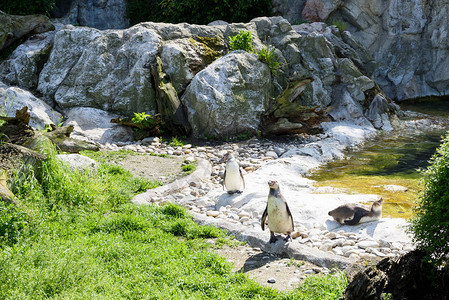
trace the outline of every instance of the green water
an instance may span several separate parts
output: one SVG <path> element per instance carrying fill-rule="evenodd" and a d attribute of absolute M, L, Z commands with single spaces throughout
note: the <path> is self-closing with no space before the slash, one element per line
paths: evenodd
<path fill-rule="evenodd" d="M 356 151 L 349 151 L 345 159 L 331 162 L 310 174 L 309 178 L 317 181 L 317 186 L 333 186 L 347 192 L 373 194 L 381 195 L 384 200 L 383 216 L 409 218 L 412 213 L 413 204 L 422 188 L 419 169 L 424 169 L 428 166 L 428 162 L 441 142 L 441 138 L 449 128 L 417 133 L 401 132 L 383 133 Z M 431 101 L 426 101 L 415 101 L 401 105 L 401 108 L 429 114 L 439 117 L 449 117 L 449 102 L 438 99 Z M 405 192 L 391 191 L 385 190 L 384 185 L 397 185 L 407 188 Z"/>

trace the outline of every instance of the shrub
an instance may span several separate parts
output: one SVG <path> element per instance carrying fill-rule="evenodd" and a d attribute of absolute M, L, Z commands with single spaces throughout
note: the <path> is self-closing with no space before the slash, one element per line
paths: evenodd
<path fill-rule="evenodd" d="M 13 15 L 24 15 L 41 14 L 49 16 L 55 6 L 55 0 L 10 0 L 6 1 L 0 1 L 0 10 L 6 13 Z"/>
<path fill-rule="evenodd" d="M 411 221 L 410 231 L 414 234 L 414 240 L 419 248 L 427 253 L 427 258 L 435 263 L 439 264 L 448 262 L 449 248 L 449 131 L 442 143 L 432 158 L 430 159 L 428 168 L 423 173 L 424 189 L 420 194 L 417 205 L 414 209 L 414 216 Z"/>
<path fill-rule="evenodd" d="M 130 20 L 131 24 L 135 24 L 146 21 L 178 23 L 185 22 L 196 24 L 206 24 L 216 20 L 223 20 L 229 22 L 247 22 L 256 17 L 271 15 L 271 7 L 272 5 L 270 0 L 230 0 L 226 1 L 208 0 L 152 0 L 148 1 L 136 0 L 128 0 L 127 7 L 127 13 Z"/>
<path fill-rule="evenodd" d="M 239 35 L 231 36 L 229 38 L 231 51 L 239 50 L 243 50 L 250 53 L 253 53 L 254 51 L 253 39 L 250 31 L 240 31 Z"/>

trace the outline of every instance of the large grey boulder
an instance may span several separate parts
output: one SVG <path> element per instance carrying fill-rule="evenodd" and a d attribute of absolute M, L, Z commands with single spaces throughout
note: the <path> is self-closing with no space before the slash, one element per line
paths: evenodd
<path fill-rule="evenodd" d="M 37 90 L 49 99 L 53 98 L 61 83 L 63 82 L 79 59 L 86 48 L 95 38 L 101 35 L 99 30 L 81 27 L 68 26 L 57 32 L 55 37 L 52 51 L 48 60 L 39 76 L 38 86 Z"/>
<path fill-rule="evenodd" d="M 102 143 L 100 144 L 123 142 L 130 142 L 133 138 L 133 133 L 130 128 L 111 123 L 112 119 L 117 118 L 117 115 L 112 114 L 102 110 L 86 107 L 69 108 L 66 112 L 67 119 L 64 124 L 74 126 L 74 129 L 71 135 L 72 138 L 93 142 Z"/>
<path fill-rule="evenodd" d="M 78 154 L 59 154 L 55 156 L 62 164 L 74 172 L 83 173 L 88 173 L 96 176 L 97 170 L 97 162 L 91 158 Z"/>
<path fill-rule="evenodd" d="M 47 95 L 54 95 L 55 102 L 62 108 L 69 108 L 79 106 L 89 106 L 111 111 L 119 112 L 125 115 L 130 115 L 134 112 L 146 112 L 152 114 L 156 112 L 155 92 L 151 84 L 151 76 L 149 65 L 156 55 L 160 42 L 160 38 L 153 30 L 146 30 L 142 27 L 135 27 L 122 31 L 100 31 L 92 29 L 68 26 L 68 28 L 59 31 L 55 38 L 55 45 L 49 61 L 44 68 L 40 76 L 38 90 Z"/>
<path fill-rule="evenodd" d="M 62 115 L 53 109 L 47 104 L 27 91 L 16 87 L 11 87 L 0 82 L 0 106 L 2 106 L 2 112 L 6 114 L 6 116 L 13 117 L 15 116 L 16 110 L 21 110 L 24 106 L 28 106 L 28 110 L 30 114 L 30 121 L 29 125 L 37 129 L 44 129 L 46 125 L 53 124 L 58 125 L 58 123 L 62 121 Z"/>
<path fill-rule="evenodd" d="M 256 133 L 258 129 L 261 115 L 266 110 L 269 100 L 271 80 L 270 70 L 267 65 L 258 60 L 257 56 L 243 51 L 234 51 L 213 63 L 196 75 L 187 89 L 182 99 L 186 105 L 189 119 L 194 135 L 209 137 L 221 137 L 232 136 L 242 133 Z"/>

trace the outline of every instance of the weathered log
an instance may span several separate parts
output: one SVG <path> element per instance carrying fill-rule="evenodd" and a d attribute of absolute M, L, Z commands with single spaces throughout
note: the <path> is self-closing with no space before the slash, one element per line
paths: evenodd
<path fill-rule="evenodd" d="M 83 150 L 99 151 L 99 147 L 91 143 L 70 138 L 70 134 L 72 133 L 74 128 L 72 125 L 68 126 L 58 127 L 51 123 L 47 131 L 36 131 L 28 125 L 30 120 L 30 114 L 26 105 L 21 109 L 16 111 L 15 117 L 8 117 L 0 116 L 0 120 L 6 122 L 0 128 L 0 141 L 19 145 L 23 145 L 29 148 L 44 154 L 47 146 L 47 142 L 43 140 L 51 140 L 56 146 L 58 150 L 73 153 L 78 153 Z"/>

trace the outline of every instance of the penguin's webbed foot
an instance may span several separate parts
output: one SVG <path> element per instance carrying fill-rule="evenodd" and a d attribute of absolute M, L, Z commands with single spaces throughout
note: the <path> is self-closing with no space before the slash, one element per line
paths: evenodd
<path fill-rule="evenodd" d="M 227 191 L 228 194 L 231 195 L 235 193 L 237 191 Z"/>
<path fill-rule="evenodd" d="M 235 191 L 236 193 L 240 194 L 244 191 L 240 190 Z"/>
<path fill-rule="evenodd" d="M 272 243 L 276 243 L 277 239 L 273 232 L 270 232 L 271 236 L 270 234 L 270 238 L 269 242 L 270 244 Z"/>
<path fill-rule="evenodd" d="M 287 236 L 284 240 L 287 242 L 292 241 L 291 235 L 289 232 Z"/>

